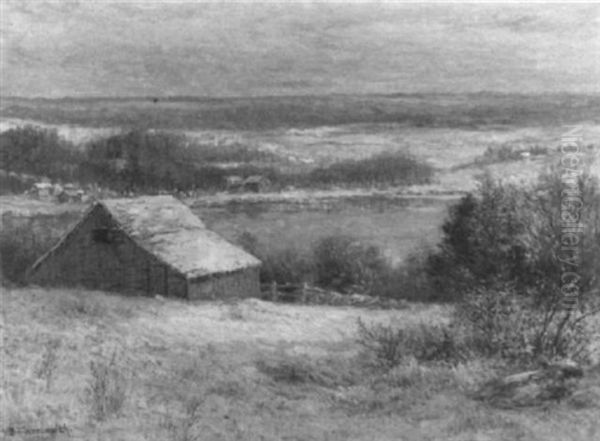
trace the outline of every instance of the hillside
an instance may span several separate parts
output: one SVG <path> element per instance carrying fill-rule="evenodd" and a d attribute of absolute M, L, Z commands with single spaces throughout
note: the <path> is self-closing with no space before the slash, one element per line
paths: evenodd
<path fill-rule="evenodd" d="M 188 303 L 150 298 L 127 298 L 96 292 L 31 289 L 2 289 L 5 385 L 1 397 L 9 426 L 15 431 L 14 440 L 34 439 L 18 433 L 54 430 L 58 432 L 53 439 L 168 440 L 356 440 L 375 439 L 379 441 L 442 439 L 461 441 L 468 439 L 549 441 L 592 440 L 600 431 L 595 408 L 575 409 L 570 403 L 553 405 L 543 412 L 535 410 L 518 411 L 492 409 L 467 397 L 466 393 L 494 372 L 478 359 L 450 368 L 407 365 L 381 385 L 356 371 L 361 356 L 356 341 L 356 320 L 407 325 L 423 321 L 429 324 L 446 320 L 449 311 L 444 307 L 415 305 L 400 311 L 381 311 L 343 308 L 283 305 L 254 300 L 230 303 Z M 99 400 L 107 406 L 104 410 L 98 408 Z M 113 401 L 101 401 L 108 394 Z"/>

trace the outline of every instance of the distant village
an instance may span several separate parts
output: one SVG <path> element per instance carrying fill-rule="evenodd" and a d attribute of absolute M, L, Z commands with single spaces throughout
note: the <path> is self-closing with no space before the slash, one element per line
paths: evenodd
<path fill-rule="evenodd" d="M 64 183 L 52 182 L 47 179 L 33 183 L 29 189 L 25 191 L 25 195 L 35 199 L 48 202 L 65 203 L 88 203 L 96 199 L 123 196 L 112 190 L 106 189 L 96 185 L 88 185 L 82 186 L 75 183 Z M 226 177 L 226 191 L 229 193 L 262 193 L 272 190 L 272 184 L 269 179 L 261 175 L 255 175 L 244 178 L 243 176 L 232 175 Z M 184 196 L 194 196 L 196 192 L 185 192 Z M 132 193 L 125 196 L 134 196 Z M 161 194 L 166 192 L 162 191 Z"/>

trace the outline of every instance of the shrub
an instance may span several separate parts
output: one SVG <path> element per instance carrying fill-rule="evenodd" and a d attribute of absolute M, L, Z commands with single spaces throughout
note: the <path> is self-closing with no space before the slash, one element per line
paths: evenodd
<path fill-rule="evenodd" d="M 279 284 L 297 284 L 313 280 L 313 266 L 308 257 L 291 248 L 275 251 L 265 255 L 260 256 L 263 263 L 260 272 L 260 278 L 263 283 L 277 282 Z"/>
<path fill-rule="evenodd" d="M 322 286 L 334 289 L 343 292 L 358 292 L 366 294 L 371 294 L 376 286 L 386 274 L 388 269 L 386 261 L 378 248 L 371 245 L 366 245 L 347 235 L 335 235 L 320 239 L 316 244 L 313 250 L 316 282 Z"/>
<path fill-rule="evenodd" d="M 154 132 L 139 130 L 132 130 L 127 132 L 90 142 L 85 148 L 85 178 L 90 179 L 102 185 L 106 185 L 118 191 L 155 191 L 159 189 L 173 190 L 191 188 L 194 184 L 194 164 L 191 152 L 187 147 L 185 137 L 165 132 Z"/>
<path fill-rule="evenodd" d="M 435 288 L 443 296 L 450 299 L 458 297 L 476 288 L 492 289 L 512 282 L 518 291 L 529 293 L 537 297 L 540 302 L 554 302 L 562 285 L 561 274 L 573 268 L 562 250 L 563 217 L 567 215 L 577 216 L 582 226 L 581 247 L 577 270 L 582 301 L 600 287 L 600 280 L 597 275 L 600 264 L 600 192 L 597 179 L 584 175 L 576 178 L 561 176 L 557 171 L 540 176 L 538 183 L 528 186 L 495 181 L 489 176 L 483 177 L 477 192 L 466 196 L 450 210 L 448 218 L 442 226 L 443 238 L 437 249 L 428 259 L 427 272 Z M 581 212 L 565 197 L 574 191 L 582 204 Z"/>
<path fill-rule="evenodd" d="M 118 414 L 121 410 L 125 402 L 128 391 L 128 380 L 118 363 L 117 353 L 115 352 L 108 360 L 102 359 L 93 360 L 90 364 L 90 371 L 92 376 L 88 388 L 88 393 L 91 404 L 91 411 L 94 418 L 99 421 L 103 421 L 110 417 Z"/>
<path fill-rule="evenodd" d="M 425 184 L 429 182 L 433 175 L 434 169 L 429 165 L 418 160 L 412 156 L 400 153 L 383 153 L 366 159 L 342 161 L 323 168 L 317 168 L 310 173 L 310 181 L 314 184 L 336 185 L 347 184 L 364 186 Z"/>
<path fill-rule="evenodd" d="M 422 247 L 411 252 L 403 262 L 397 267 L 389 267 L 387 271 L 380 276 L 371 293 L 379 297 L 412 301 L 426 302 L 439 300 L 439 296 L 426 272 L 426 267 L 428 259 L 432 251 L 426 247 Z"/>
<path fill-rule="evenodd" d="M 441 361 L 454 363 L 468 358 L 467 342 L 458 329 L 447 325 L 428 325 L 422 324 L 404 328 L 391 325 L 376 324 L 368 325 L 358 319 L 358 342 L 373 358 L 376 365 L 389 369 L 399 365 L 406 360 L 413 358 L 421 362 L 434 362 Z"/>
<path fill-rule="evenodd" d="M 520 295 L 509 286 L 502 290 L 490 290 L 470 293 L 456 306 L 455 321 L 467 327 L 479 352 L 489 356 L 497 356 L 509 361 L 525 365 L 534 363 L 542 357 L 549 360 L 556 358 L 568 358 L 584 362 L 589 360 L 591 355 L 590 348 L 593 336 L 587 326 L 587 319 L 591 318 L 594 310 L 589 313 L 578 313 L 561 310 L 558 304 L 554 304 L 552 309 L 538 307 L 530 296 Z"/>
<path fill-rule="evenodd" d="M 292 248 L 288 248 L 281 250 L 272 250 L 267 248 L 264 244 L 260 243 L 257 237 L 251 233 L 244 232 L 238 236 L 236 241 L 244 250 L 257 257 L 261 260 L 260 279 L 262 283 L 268 283 L 275 282 L 279 284 L 297 284 L 314 280 L 314 266 L 309 257 Z"/>
<path fill-rule="evenodd" d="M 443 226 L 443 239 L 436 252 L 429 257 L 426 272 L 443 298 L 459 300 L 456 321 L 469 327 L 474 339 L 487 354 L 522 363 L 531 363 L 540 357 L 569 357 L 583 360 L 589 358 L 590 333 L 586 322 L 598 311 L 600 280 L 597 275 L 600 267 L 600 193 L 597 179 L 587 175 L 561 175 L 555 170 L 540 176 L 537 183 L 527 186 L 495 181 L 488 176 L 483 177 L 477 193 L 465 196 L 450 212 L 450 216 Z M 581 226 L 580 247 L 575 254 L 566 254 L 563 233 L 566 220 L 575 218 Z M 562 275 L 566 272 L 576 273 L 576 283 L 567 287 L 576 294 L 567 303 Z"/>
<path fill-rule="evenodd" d="M 70 143 L 59 137 L 57 131 L 28 125 L 24 127 L 12 128 L 0 134 L 0 169 L 9 172 L 14 172 L 45 176 L 50 178 L 71 181 L 75 176 L 76 167 L 82 158 L 80 153 Z"/>

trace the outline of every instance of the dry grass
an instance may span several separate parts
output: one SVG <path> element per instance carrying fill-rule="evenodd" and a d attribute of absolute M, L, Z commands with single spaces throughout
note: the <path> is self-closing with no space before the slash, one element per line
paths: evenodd
<path fill-rule="evenodd" d="M 543 411 L 512 412 L 491 409 L 468 398 L 466 393 L 495 373 L 493 367 L 478 359 L 451 367 L 422 365 L 411 360 L 384 374 L 368 370 L 355 340 L 358 316 L 369 322 L 408 324 L 443 322 L 450 313 L 443 307 L 415 305 L 403 311 L 369 311 L 352 308 L 316 307 L 273 304 L 251 299 L 232 304 L 179 302 L 145 298 L 127 298 L 96 292 L 23 289 L 3 291 L 6 372 L 1 396 L 8 423 L 16 428 L 45 428 L 66 425 L 70 432 L 55 439 L 166 440 L 379 440 L 501 440 L 512 439 L 555 441 L 594 439 L 600 431 L 594 409 L 584 405 L 580 410 L 566 404 Z M 97 383 L 90 363 L 118 370 L 113 382 Z M 90 396 L 90 386 L 106 386 L 99 402 L 106 398 L 103 418 L 99 418 Z M 96 303 L 102 307 L 64 308 L 76 299 Z M 38 368 L 45 365 L 53 374 L 50 388 Z M 126 398 L 119 402 L 120 391 L 126 391 Z M 118 389 L 109 392 L 119 379 Z"/>

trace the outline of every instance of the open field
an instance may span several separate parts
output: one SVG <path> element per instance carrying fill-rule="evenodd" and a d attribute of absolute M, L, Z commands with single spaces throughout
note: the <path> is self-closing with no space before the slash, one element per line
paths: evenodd
<path fill-rule="evenodd" d="M 600 425 L 594 408 L 575 409 L 568 403 L 554 404 L 543 410 L 498 410 L 468 398 L 468 392 L 495 373 L 493 367 L 477 360 L 450 367 L 404 366 L 383 384 L 355 372 L 363 358 L 355 341 L 357 317 L 369 322 L 394 323 L 404 326 L 420 322 L 436 323 L 447 319 L 450 310 L 444 307 L 414 305 L 402 311 L 378 311 L 344 308 L 282 305 L 253 300 L 230 303 L 188 303 L 148 298 L 127 298 L 95 292 L 30 289 L 2 289 L 4 382 L 1 396 L 7 424 L 17 430 L 65 427 L 69 431 L 46 439 L 63 440 L 246 440 L 357 440 L 374 439 L 378 441 L 465 440 L 589 441 L 600 435 Z M 98 374 L 93 375 L 92 364 L 114 368 L 124 395 L 117 411 L 99 418 L 92 391 Z M 35 438 L 16 435 L 12 439 L 23 441 Z"/>
<path fill-rule="evenodd" d="M 196 201 L 193 205 L 193 209 L 205 222 L 208 227 L 232 241 L 237 240 L 242 233 L 249 232 L 272 250 L 291 248 L 305 252 L 309 250 L 316 241 L 323 237 L 340 234 L 353 236 L 366 243 L 377 245 L 393 264 L 399 263 L 411 252 L 422 246 L 433 246 L 440 237 L 440 226 L 446 215 L 447 208 L 457 197 L 432 197 L 396 198 L 371 196 L 350 198 L 345 198 L 338 196 L 326 199 L 310 198 L 302 201 L 292 200 L 276 202 L 236 201 L 217 206 L 206 206 L 207 200 Z"/>

